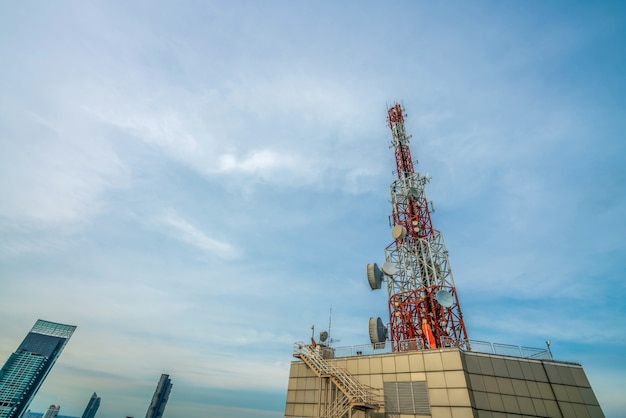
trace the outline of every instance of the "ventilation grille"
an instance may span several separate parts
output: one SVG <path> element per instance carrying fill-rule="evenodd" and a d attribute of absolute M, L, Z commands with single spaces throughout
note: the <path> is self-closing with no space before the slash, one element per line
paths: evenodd
<path fill-rule="evenodd" d="M 406 414 L 431 415 L 428 393 L 427 382 L 385 382 L 384 384 L 385 414 Z"/>

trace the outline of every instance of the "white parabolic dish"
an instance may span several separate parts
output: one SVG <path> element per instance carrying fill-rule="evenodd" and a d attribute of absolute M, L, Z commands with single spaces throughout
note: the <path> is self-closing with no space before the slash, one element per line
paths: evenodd
<path fill-rule="evenodd" d="M 392 237 L 395 239 L 404 239 L 406 236 L 406 229 L 401 225 L 395 225 L 392 229 Z"/>
<path fill-rule="evenodd" d="M 385 275 L 389 276 L 393 276 L 396 272 L 396 270 L 395 266 L 392 262 L 386 261 L 385 261 L 382 266 L 382 271 Z"/>
<path fill-rule="evenodd" d="M 453 304 L 453 297 L 451 293 L 445 290 L 439 290 L 436 294 L 435 296 L 438 302 L 444 307 L 448 308 L 452 306 Z"/>

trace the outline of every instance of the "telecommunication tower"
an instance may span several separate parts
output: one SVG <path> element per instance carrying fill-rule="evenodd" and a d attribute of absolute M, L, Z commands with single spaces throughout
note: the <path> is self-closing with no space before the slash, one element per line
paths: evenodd
<path fill-rule="evenodd" d="M 385 250 L 385 261 L 380 269 L 375 263 L 367 264 L 367 278 L 372 289 L 380 289 L 383 281 L 387 284 L 388 297 L 389 325 L 388 330 L 380 318 L 370 318 L 369 329 L 370 339 L 373 344 L 383 344 L 388 338 L 394 352 L 430 348 L 436 348 L 466 345 L 468 339 L 442 233 L 432 227 L 431 214 L 434 210 L 432 202 L 428 201 L 425 194 L 425 185 L 430 182 L 430 174 L 423 175 L 415 170 L 409 146 L 410 135 L 406 133 L 404 121 L 405 114 L 401 105 L 395 102 L 388 110 L 388 122 L 392 134 L 391 145 L 395 155 L 397 179 L 391 183 L 390 192 L 392 211 L 390 219 L 391 233 L 394 240 Z"/>
<path fill-rule="evenodd" d="M 372 346 L 332 347 L 329 332 L 321 332 L 317 343 L 313 326 L 310 344 L 300 341 L 294 343 L 293 356 L 298 360 L 291 363 L 284 418 L 354 418 L 391 416 L 440 418 L 506 415 L 535 417 L 580 415 L 587 417 L 605 417 L 580 364 L 554 361 L 550 350 L 508 345 L 485 343 L 470 348 L 442 234 L 433 227 L 431 216 L 433 204 L 426 199 L 425 188 L 431 176 L 418 173 L 412 159 L 404 123 L 405 116 L 402 105 L 395 104 L 386 110 L 392 135 L 391 147 L 394 151 L 397 178 L 392 181 L 390 189 L 392 211 L 389 220 L 393 241 L 384 250 L 384 263 L 379 267 L 375 262 L 367 265 L 367 279 L 372 289 L 380 289 L 385 281 L 388 293 L 389 324 L 378 318 L 369 318 L 369 333 Z M 515 387 L 535 387 L 534 391 L 512 391 L 505 385 L 474 385 L 475 381 L 493 379 L 494 369 L 502 370 Z M 414 373 L 416 364 L 426 365 L 426 373 Z"/>

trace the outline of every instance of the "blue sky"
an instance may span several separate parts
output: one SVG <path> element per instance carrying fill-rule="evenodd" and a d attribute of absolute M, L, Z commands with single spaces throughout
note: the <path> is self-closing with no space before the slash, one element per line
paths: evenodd
<path fill-rule="evenodd" d="M 402 100 L 418 170 L 433 175 L 426 194 L 435 203 L 434 225 L 445 237 L 470 339 L 538 347 L 550 338 L 556 359 L 582 363 L 608 418 L 623 417 L 626 367 L 625 306 L 626 120 L 626 14 L 621 2 L 363 2 L 144 1 L 26 2 L 0 4 L 0 338 L 0 362 L 7 358 L 38 318 L 79 326 L 31 408 L 42 412 L 51 403 L 61 404 L 63 415 L 80 415 L 93 391 L 103 397 L 99 418 L 144 415 L 160 374 L 170 373 L 174 386 L 165 416 L 282 417 L 293 341 L 309 338 L 311 325 L 326 330 L 332 305 L 332 336 L 338 346 L 367 343 L 367 318 L 386 315 L 386 294 L 368 290 L 364 265 L 380 261 L 391 238 L 387 220 L 393 163 L 385 105 Z"/>

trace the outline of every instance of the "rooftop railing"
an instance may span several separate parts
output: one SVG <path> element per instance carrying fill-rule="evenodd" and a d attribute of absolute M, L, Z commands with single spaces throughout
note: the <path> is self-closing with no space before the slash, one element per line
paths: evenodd
<path fill-rule="evenodd" d="M 469 346 L 463 350 L 470 351 L 516 357 L 544 360 L 552 360 L 553 358 L 550 350 L 542 348 L 536 348 L 512 345 L 507 344 L 495 343 L 473 340 L 469 340 L 467 344 Z"/>
<path fill-rule="evenodd" d="M 553 360 L 551 352 L 547 349 L 527 347 L 474 340 L 467 340 L 457 347 L 464 351 L 475 352 L 541 360 Z M 344 357 L 392 353 L 392 345 L 388 342 L 384 343 L 368 344 L 339 347 L 332 347 L 333 355 L 335 358 Z M 400 351 L 411 351 L 427 349 L 422 339 L 401 341 Z M 450 345 L 442 344 L 440 348 L 449 348 L 454 346 Z"/>

